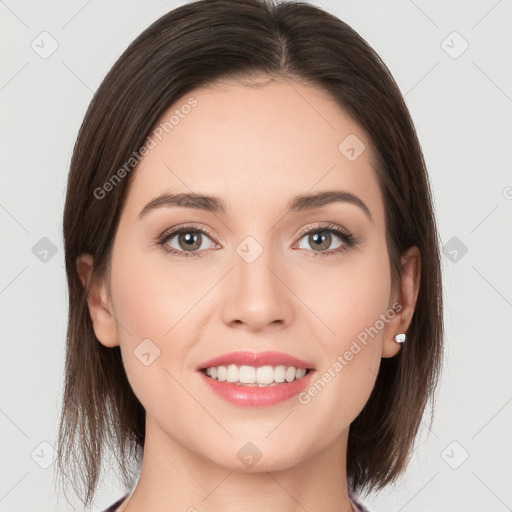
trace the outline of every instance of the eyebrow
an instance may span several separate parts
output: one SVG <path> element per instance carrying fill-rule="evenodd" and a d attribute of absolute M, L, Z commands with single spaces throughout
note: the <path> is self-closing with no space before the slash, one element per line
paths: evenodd
<path fill-rule="evenodd" d="M 165 207 L 184 207 L 197 209 L 215 213 L 226 213 L 227 209 L 226 203 L 218 197 L 194 193 L 164 193 L 150 201 L 139 213 L 139 218 L 141 218 L 149 212 L 158 208 Z M 370 220 L 373 221 L 370 211 L 366 204 L 357 196 L 347 191 L 339 190 L 326 191 L 300 195 L 292 197 L 288 203 L 286 213 L 303 211 L 319 208 L 325 205 L 337 202 L 342 202 L 352 204 L 361 208 Z"/>

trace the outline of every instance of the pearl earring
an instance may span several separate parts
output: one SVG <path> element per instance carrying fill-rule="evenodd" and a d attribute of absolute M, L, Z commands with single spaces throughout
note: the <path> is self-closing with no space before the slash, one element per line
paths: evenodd
<path fill-rule="evenodd" d="M 394 341 L 398 343 L 404 343 L 406 339 L 406 335 L 403 333 L 401 333 L 394 336 Z"/>

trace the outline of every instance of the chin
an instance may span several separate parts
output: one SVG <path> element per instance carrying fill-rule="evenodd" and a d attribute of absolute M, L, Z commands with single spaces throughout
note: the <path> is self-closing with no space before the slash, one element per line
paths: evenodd
<path fill-rule="evenodd" d="M 274 446 L 263 446 L 265 443 L 252 442 L 248 441 L 239 444 L 234 448 L 235 454 L 233 458 L 232 452 L 219 454 L 217 458 L 211 461 L 215 464 L 220 465 L 231 471 L 239 473 L 260 473 L 286 470 L 298 464 L 301 460 L 297 455 L 298 449 L 286 442 L 286 453 L 281 448 Z"/>

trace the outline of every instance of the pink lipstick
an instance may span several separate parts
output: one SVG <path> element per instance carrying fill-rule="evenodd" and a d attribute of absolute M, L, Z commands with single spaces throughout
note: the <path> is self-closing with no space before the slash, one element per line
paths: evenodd
<path fill-rule="evenodd" d="M 273 351 L 259 352 L 240 351 L 223 355 L 207 361 L 203 363 L 196 368 L 204 383 L 218 396 L 231 403 L 243 406 L 270 406 L 294 397 L 309 385 L 314 369 L 313 364 L 290 355 Z"/>

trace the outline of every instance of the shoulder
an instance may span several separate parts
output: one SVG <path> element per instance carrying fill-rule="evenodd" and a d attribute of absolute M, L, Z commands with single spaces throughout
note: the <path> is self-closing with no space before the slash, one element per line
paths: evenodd
<path fill-rule="evenodd" d="M 114 503 L 109 507 L 102 512 L 116 512 L 117 509 L 128 496 L 128 494 L 127 494 L 121 498 Z"/>
<path fill-rule="evenodd" d="M 355 504 L 357 508 L 358 512 L 370 512 L 364 505 L 357 501 L 355 501 Z"/>
<path fill-rule="evenodd" d="M 370 512 L 354 495 L 351 489 L 349 487 L 348 491 L 349 499 L 357 512 Z"/>

